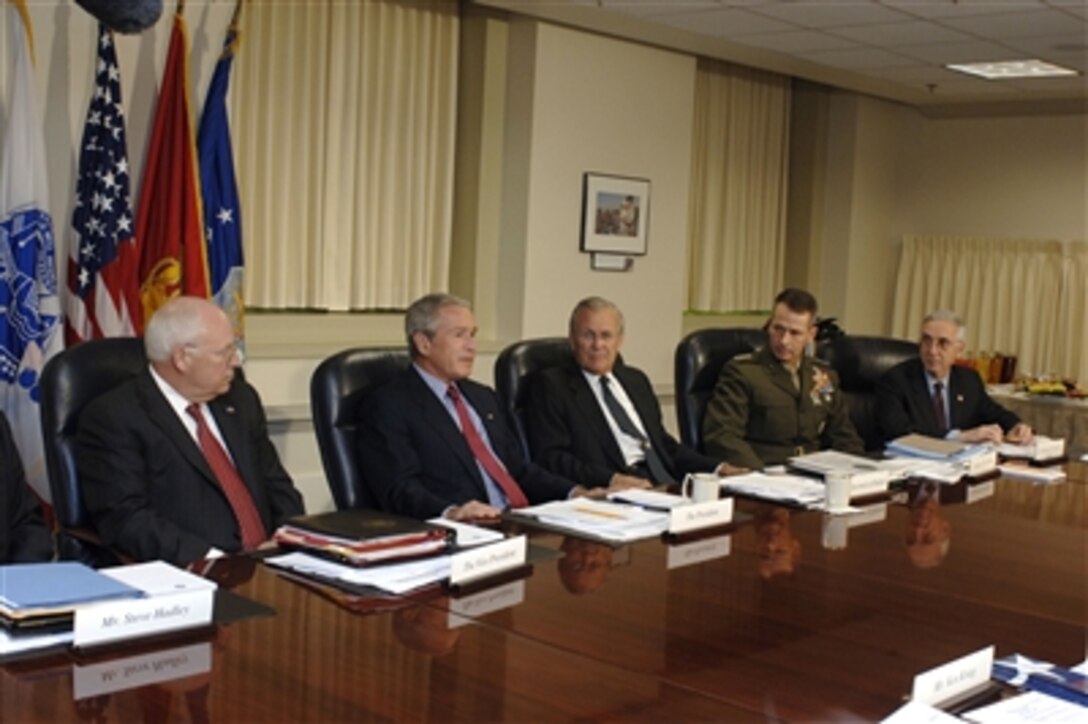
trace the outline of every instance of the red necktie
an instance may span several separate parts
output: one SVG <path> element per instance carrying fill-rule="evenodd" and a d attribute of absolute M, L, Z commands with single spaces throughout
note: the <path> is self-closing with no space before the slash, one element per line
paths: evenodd
<path fill-rule="evenodd" d="M 186 411 L 196 422 L 198 444 L 210 468 L 219 482 L 239 525 L 244 550 L 256 549 L 267 537 L 263 524 L 249 492 L 225 450 L 211 431 L 199 405 L 194 403 L 187 406 Z"/>
<path fill-rule="evenodd" d="M 933 390 L 933 400 L 938 428 L 942 435 L 948 431 L 948 427 L 945 410 L 942 383 L 938 381 L 934 383 Z"/>
<path fill-rule="evenodd" d="M 528 506 L 528 500 L 518 484 L 484 442 L 472 421 L 465 404 L 457 387 L 451 383 L 448 389 L 448 395 L 452 400 L 460 422 L 463 434 L 476 459 L 503 491 L 512 508 L 519 508 Z"/>

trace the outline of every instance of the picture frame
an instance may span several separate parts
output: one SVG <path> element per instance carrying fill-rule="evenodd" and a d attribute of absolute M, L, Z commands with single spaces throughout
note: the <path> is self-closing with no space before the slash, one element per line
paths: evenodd
<path fill-rule="evenodd" d="M 583 177 L 582 229 L 580 247 L 581 252 L 633 256 L 643 256 L 647 254 L 650 190 L 650 180 L 590 172 L 586 172 Z"/>

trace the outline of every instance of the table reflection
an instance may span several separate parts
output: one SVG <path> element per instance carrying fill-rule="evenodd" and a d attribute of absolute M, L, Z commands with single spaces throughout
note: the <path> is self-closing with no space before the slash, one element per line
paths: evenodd
<path fill-rule="evenodd" d="M 392 616 L 392 630 L 398 641 L 409 649 L 431 656 L 442 656 L 452 652 L 462 634 L 460 629 L 450 627 L 449 618 L 449 596 L 441 596 L 426 604 L 418 604 L 396 610 Z"/>
<path fill-rule="evenodd" d="M 568 536 L 562 542 L 560 548 L 564 555 L 557 564 L 559 578 L 566 590 L 577 595 L 588 593 L 599 588 L 606 580 L 613 563 L 614 549 L 608 545 Z"/>
<path fill-rule="evenodd" d="M 800 561 L 802 549 L 801 543 L 793 534 L 791 527 L 791 514 L 789 510 L 778 507 L 765 507 L 756 513 L 754 523 L 758 561 L 757 569 L 761 578 L 768 579 L 781 575 L 791 575 L 795 573 Z"/>
<path fill-rule="evenodd" d="M 933 482 L 923 482 L 910 491 L 909 504 L 910 513 L 907 519 L 905 535 L 905 545 L 909 559 L 914 566 L 920 569 L 927 569 L 939 566 L 947 556 L 950 548 L 951 534 L 951 524 L 945 516 L 940 506 L 940 484 Z"/>

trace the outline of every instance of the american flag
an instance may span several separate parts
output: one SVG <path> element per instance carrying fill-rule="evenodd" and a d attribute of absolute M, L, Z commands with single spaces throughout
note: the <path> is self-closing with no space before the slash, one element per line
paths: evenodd
<path fill-rule="evenodd" d="M 95 76 L 96 80 L 83 131 L 72 225 L 77 238 L 70 248 L 66 325 L 67 345 L 94 338 L 134 335 L 138 329 L 139 317 L 137 270 L 139 257 L 130 196 L 130 176 L 127 158 L 124 116 L 121 100 L 120 75 L 112 33 L 100 24 Z"/>

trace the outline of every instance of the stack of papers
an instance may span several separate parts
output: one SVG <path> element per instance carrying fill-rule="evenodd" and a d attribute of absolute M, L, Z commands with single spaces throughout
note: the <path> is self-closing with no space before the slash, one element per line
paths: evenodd
<path fill-rule="evenodd" d="M 16 564 L 0 566 L 0 625 L 7 628 L 23 630 L 70 627 L 75 609 L 79 606 L 112 599 L 137 598 L 145 595 L 143 591 L 77 562 L 52 562 Z"/>
<path fill-rule="evenodd" d="M 723 478 L 722 485 L 724 489 L 737 494 L 761 499 L 798 505 L 805 507 L 819 507 L 823 505 L 826 497 L 824 484 L 810 478 L 793 475 L 770 475 L 759 471 L 745 474 Z"/>
<path fill-rule="evenodd" d="M 363 568 L 343 564 L 302 552 L 297 552 L 264 559 L 268 564 L 328 580 L 339 581 L 356 586 L 369 586 L 395 594 L 406 593 L 449 578 L 450 574 L 450 556 L 444 555 L 408 562 Z"/>
<path fill-rule="evenodd" d="M 887 444 L 886 454 L 919 462 L 914 465 L 905 466 L 904 471 L 911 476 L 953 483 L 965 476 L 982 476 L 997 469 L 997 453 L 991 445 L 975 445 L 910 433 Z"/>
<path fill-rule="evenodd" d="M 978 724 L 1037 724 L 1043 722 L 1050 724 L 1083 724 L 1086 715 L 1084 707 L 1035 691 L 1030 691 L 962 714 L 964 720 Z"/>
<path fill-rule="evenodd" d="M 657 510 L 670 510 L 676 507 L 691 504 L 690 500 L 682 496 L 658 491 L 632 488 L 611 493 L 607 496 L 609 500 L 636 505 L 645 508 Z"/>
<path fill-rule="evenodd" d="M 1065 456 L 1065 440 L 1061 438 L 1054 439 L 1043 436 L 1036 436 L 1034 442 L 1029 445 L 1021 445 L 1009 443 L 1003 443 L 997 447 L 998 454 L 1007 458 L 1026 459 L 1036 461 L 1055 461 Z"/>
<path fill-rule="evenodd" d="M 882 466 L 880 461 L 875 461 L 859 456 L 831 450 L 827 450 L 794 457 L 789 460 L 790 466 L 796 469 L 825 476 L 830 472 L 850 474 L 851 486 L 851 498 L 870 496 L 885 492 L 892 481 L 898 478 L 904 477 L 903 473 L 893 468 Z"/>
<path fill-rule="evenodd" d="M 647 510 L 629 505 L 579 498 L 568 500 L 556 501 L 511 511 L 514 516 L 531 518 L 545 524 L 571 532 L 586 534 L 612 542 L 626 542 L 658 536 L 668 529 L 668 514 Z"/>
<path fill-rule="evenodd" d="M 895 439 L 887 444 L 887 452 L 893 455 L 906 456 L 948 461 L 961 460 L 988 449 L 987 446 L 980 445 L 976 446 L 954 440 L 950 440 L 917 434 L 908 434 Z"/>
<path fill-rule="evenodd" d="M 1022 464 L 1003 464 L 998 467 L 1004 477 L 1025 480 L 1040 483 L 1051 483 L 1060 482 L 1066 479 L 1065 471 L 1060 467 L 1034 467 Z"/>
<path fill-rule="evenodd" d="M 504 539 L 505 535 L 500 530 L 454 521 L 447 518 L 437 517 L 428 520 L 427 523 L 452 530 L 455 535 L 455 543 L 457 547 L 464 548 L 496 542 Z"/>
<path fill-rule="evenodd" d="M 844 471 L 854 473 L 864 473 L 882 470 L 879 462 L 860 456 L 832 450 L 825 450 L 793 457 L 789 459 L 789 465 L 797 469 L 822 475 L 831 472 Z"/>
<path fill-rule="evenodd" d="M 308 551 L 316 555 L 358 566 L 431 555 L 446 551 L 453 534 L 447 529 L 412 519 L 367 509 L 351 509 L 291 518 L 274 533 L 274 540 L 283 547 Z"/>

